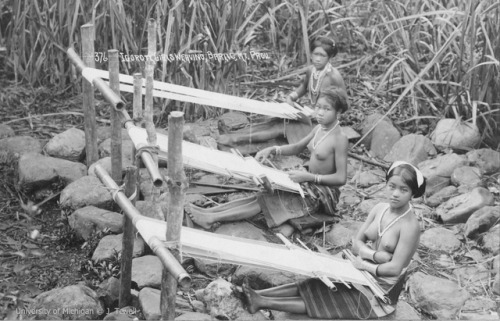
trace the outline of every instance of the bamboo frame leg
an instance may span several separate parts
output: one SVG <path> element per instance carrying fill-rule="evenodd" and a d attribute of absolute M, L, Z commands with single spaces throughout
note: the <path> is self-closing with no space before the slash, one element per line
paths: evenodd
<path fill-rule="evenodd" d="M 86 79 L 82 77 L 83 104 L 85 137 L 86 147 L 86 162 L 87 168 L 99 159 L 98 153 L 97 140 L 96 117 L 94 98 L 94 86 Z M 86 24 L 81 26 L 82 44 L 82 49 L 83 61 L 87 67 L 95 68 L 94 47 L 94 28 L 93 24 Z"/>
<path fill-rule="evenodd" d="M 120 186 L 122 179 L 122 143 L 121 120 L 119 113 L 112 107 L 110 108 L 111 120 L 111 128 L 112 132 L 111 139 L 111 176 Z M 112 49 L 108 50 L 110 79 L 109 80 L 110 87 L 119 97 L 120 93 L 118 50 Z"/>
<path fill-rule="evenodd" d="M 121 270 L 119 301 L 119 307 L 122 308 L 128 305 L 131 299 L 131 284 L 132 262 L 134 239 L 134 228 L 132 220 L 125 214 L 123 216 L 123 230 L 122 247 Z M 137 191 L 137 172 L 136 167 L 127 167 L 126 179 L 125 194 L 129 197 Z M 131 201 L 135 206 L 135 197 Z"/>
<path fill-rule="evenodd" d="M 169 201 L 170 207 L 167 216 L 166 242 L 170 244 L 170 251 L 179 262 L 181 261 L 180 252 L 180 242 L 184 205 L 184 196 L 187 185 L 183 167 L 182 156 L 182 139 L 183 135 L 182 130 L 184 121 L 182 112 L 174 111 L 169 115 L 168 136 L 169 137 L 168 144 L 168 173 Z M 173 320 L 175 317 L 175 307 L 177 287 L 177 282 L 174 276 L 171 275 L 164 269 L 162 276 L 161 300 L 160 307 L 163 320 Z"/>

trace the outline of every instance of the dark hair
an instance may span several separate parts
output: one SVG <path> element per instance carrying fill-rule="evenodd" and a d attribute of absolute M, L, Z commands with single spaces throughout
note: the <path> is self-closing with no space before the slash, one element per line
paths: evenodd
<path fill-rule="evenodd" d="M 425 192 L 426 184 L 426 180 L 424 176 L 423 182 L 420 188 L 418 185 L 417 174 L 414 168 L 407 164 L 402 164 L 392 169 L 390 172 L 387 172 L 386 177 L 386 181 L 389 181 L 390 178 L 396 175 L 401 177 L 404 183 L 408 185 L 412 191 L 413 197 L 417 198 L 422 196 Z"/>
<path fill-rule="evenodd" d="M 348 98 L 347 94 L 344 89 L 337 87 L 330 87 L 326 89 L 321 91 L 319 97 L 317 98 L 323 97 L 329 101 L 333 107 L 334 108 L 342 113 L 346 111 L 348 108 Z"/>
<path fill-rule="evenodd" d="M 320 47 L 324 49 L 330 59 L 336 56 L 338 52 L 338 49 L 336 45 L 335 41 L 330 38 L 324 37 L 317 37 L 311 42 L 310 47 L 310 51 L 312 52 L 318 47 Z"/>

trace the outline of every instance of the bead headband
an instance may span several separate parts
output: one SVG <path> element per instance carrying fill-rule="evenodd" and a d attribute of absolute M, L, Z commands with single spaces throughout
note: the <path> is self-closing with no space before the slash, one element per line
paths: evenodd
<path fill-rule="evenodd" d="M 413 168 L 416 174 L 418 188 L 420 188 L 424 182 L 424 177 L 420 170 L 413 165 L 407 162 L 403 161 L 395 161 L 391 166 L 388 171 L 388 175 L 394 168 L 401 166 L 402 165 L 408 165 Z"/>

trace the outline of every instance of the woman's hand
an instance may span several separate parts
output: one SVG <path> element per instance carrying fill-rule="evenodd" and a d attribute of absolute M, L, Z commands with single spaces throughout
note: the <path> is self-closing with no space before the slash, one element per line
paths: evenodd
<path fill-rule="evenodd" d="M 289 94 L 286 99 L 286 102 L 290 105 L 294 107 L 295 106 L 294 101 L 290 96 Z"/>
<path fill-rule="evenodd" d="M 271 154 L 275 149 L 275 147 L 268 147 L 260 151 L 256 154 L 255 159 L 260 162 L 262 162 L 267 159 L 268 159 Z"/>
<path fill-rule="evenodd" d="M 299 183 L 304 182 L 311 181 L 312 174 L 308 172 L 304 171 L 299 171 L 295 170 L 289 172 L 289 178 L 294 182 Z"/>
<path fill-rule="evenodd" d="M 364 270 L 364 264 L 363 259 L 358 256 L 356 256 L 352 262 L 353 266 L 359 270 Z"/>

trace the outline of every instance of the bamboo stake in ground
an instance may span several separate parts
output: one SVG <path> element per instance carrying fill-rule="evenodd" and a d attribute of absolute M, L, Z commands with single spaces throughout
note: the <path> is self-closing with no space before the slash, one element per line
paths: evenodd
<path fill-rule="evenodd" d="M 184 196 L 187 185 L 183 167 L 182 152 L 183 125 L 184 121 L 182 112 L 174 111 L 169 115 L 168 124 L 168 178 L 167 182 L 169 191 L 169 195 L 168 199 L 169 205 L 169 211 L 167 215 L 167 221 L 166 240 L 170 247 L 171 253 L 180 261 L 180 246 L 181 248 L 180 240 L 184 207 Z M 162 276 L 161 299 L 160 307 L 163 320 L 173 320 L 175 317 L 175 307 L 177 287 L 177 282 L 174 276 L 170 275 L 164 268 Z"/>
<path fill-rule="evenodd" d="M 130 304 L 131 297 L 131 284 L 132 262 L 134 239 L 134 228 L 132 220 L 127 215 L 123 215 L 123 225 L 122 248 L 120 287 L 119 298 L 119 307 L 122 308 Z M 137 179 L 137 168 L 132 166 L 127 168 L 125 187 L 125 193 L 127 197 L 135 196 L 130 199 L 132 205 L 135 205 L 137 186 L 136 187 Z"/>
<path fill-rule="evenodd" d="M 145 70 L 146 76 L 146 80 L 145 103 L 144 114 L 146 129 L 148 136 L 148 142 L 150 146 L 157 146 L 157 138 L 153 120 L 153 89 L 154 73 L 156 50 L 156 24 L 154 19 L 150 19 L 148 22 L 148 55 L 150 59 L 147 59 L 146 64 Z"/>
<path fill-rule="evenodd" d="M 120 186 L 122 179 L 122 144 L 121 121 L 120 116 L 113 106 L 110 111 L 111 115 L 111 132 L 112 130 L 111 139 L 111 176 Z M 110 76 L 109 83 L 111 89 L 119 96 L 120 92 L 119 69 L 118 50 L 112 49 L 108 50 L 109 64 L 109 72 Z"/>
<path fill-rule="evenodd" d="M 98 156 L 97 139 L 96 120 L 96 116 L 94 98 L 94 89 L 93 84 L 86 79 L 82 79 L 83 103 L 85 136 L 86 148 L 86 165 L 88 167 L 99 159 Z M 81 26 L 82 48 L 84 63 L 89 67 L 95 68 L 94 53 L 94 26 L 91 24 L 86 24 Z"/>
<path fill-rule="evenodd" d="M 133 98 L 133 119 L 137 126 L 141 127 L 142 119 L 143 121 L 142 99 L 142 74 L 140 73 L 134 73 L 133 76 L 133 85 L 134 89 Z"/>

